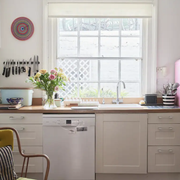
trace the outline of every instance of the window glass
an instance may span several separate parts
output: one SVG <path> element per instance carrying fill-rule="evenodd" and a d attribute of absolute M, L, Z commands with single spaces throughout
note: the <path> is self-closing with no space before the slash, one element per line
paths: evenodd
<path fill-rule="evenodd" d="M 132 18 L 57 18 L 57 66 L 62 68 L 67 76 L 69 77 L 70 81 L 66 87 L 66 91 L 62 93 L 64 97 L 116 97 L 117 81 L 124 81 L 126 85 L 126 89 L 123 89 L 122 83 L 120 86 L 120 94 L 125 97 L 138 97 L 141 93 L 141 78 L 142 56 L 142 19 Z"/>

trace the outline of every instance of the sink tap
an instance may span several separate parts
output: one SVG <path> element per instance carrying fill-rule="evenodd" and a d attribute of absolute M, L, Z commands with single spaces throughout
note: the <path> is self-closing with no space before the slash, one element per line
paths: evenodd
<path fill-rule="evenodd" d="M 120 82 L 122 82 L 122 83 L 124 87 L 125 90 L 125 85 L 124 81 L 119 81 L 118 80 L 117 87 L 117 99 L 112 101 L 112 103 L 114 103 L 118 104 L 123 102 L 123 97 L 120 101 L 119 96 L 119 86 Z"/>

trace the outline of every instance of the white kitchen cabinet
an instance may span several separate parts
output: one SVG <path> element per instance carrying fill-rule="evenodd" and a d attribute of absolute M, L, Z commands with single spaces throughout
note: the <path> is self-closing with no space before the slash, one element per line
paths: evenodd
<path fill-rule="evenodd" d="M 180 146 L 149 146 L 148 149 L 148 172 L 159 173 L 159 172 L 163 173 L 167 173 L 167 172 L 171 173 L 176 172 L 180 172 Z"/>
<path fill-rule="evenodd" d="M 147 114 L 97 114 L 96 117 L 96 173 L 126 173 L 143 174 L 147 173 Z"/>
<path fill-rule="evenodd" d="M 179 173 L 180 171 L 180 113 L 149 113 L 148 116 L 148 172 L 151 173 Z"/>
<path fill-rule="evenodd" d="M 180 124 L 148 124 L 148 145 L 180 145 Z"/>
<path fill-rule="evenodd" d="M 0 115 L 0 127 L 10 127 L 14 128 L 18 131 L 21 143 L 22 149 L 24 153 L 31 154 L 42 154 L 42 114 L 40 113 L 35 114 L 31 113 L 3 113 L 1 114 Z M 33 173 L 42 173 L 42 158 L 31 158 L 29 162 L 28 172 Z M 14 157 L 14 162 L 15 170 L 17 173 L 21 172 L 22 165 L 23 163 L 23 159 L 18 152 L 17 143 L 16 137 L 14 140 L 14 149 L 13 153 Z"/>

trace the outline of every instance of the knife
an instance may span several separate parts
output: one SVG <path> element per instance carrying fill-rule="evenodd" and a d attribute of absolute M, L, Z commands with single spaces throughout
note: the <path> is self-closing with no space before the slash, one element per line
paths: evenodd
<path fill-rule="evenodd" d="M 36 58 L 34 54 L 33 68 L 34 76 L 36 75 Z"/>
<path fill-rule="evenodd" d="M 11 70 L 11 62 L 13 61 L 9 60 L 8 65 L 8 78 L 10 76 Z"/>
<path fill-rule="evenodd" d="M 38 68 L 39 62 L 39 58 L 37 54 L 37 62 L 36 60 L 37 64 L 36 72 L 40 71 L 39 70 L 39 66 Z"/>
<path fill-rule="evenodd" d="M 6 62 L 6 68 L 5 77 L 8 77 L 9 65 L 8 59 Z"/>
<path fill-rule="evenodd" d="M 20 76 L 21 72 L 20 61 L 18 61 L 18 73 Z"/>
<path fill-rule="evenodd" d="M 29 78 L 31 75 L 31 62 L 32 58 L 30 58 L 29 63 L 28 76 Z"/>
<path fill-rule="evenodd" d="M 13 59 L 12 62 L 12 75 L 14 75 L 14 64 L 15 64 Z"/>
<path fill-rule="evenodd" d="M 3 62 L 4 66 L 2 75 L 4 76 L 5 75 L 6 67 L 6 62 Z"/>
<path fill-rule="evenodd" d="M 17 66 L 15 66 L 15 74 L 18 74 L 18 60 L 17 62 Z"/>

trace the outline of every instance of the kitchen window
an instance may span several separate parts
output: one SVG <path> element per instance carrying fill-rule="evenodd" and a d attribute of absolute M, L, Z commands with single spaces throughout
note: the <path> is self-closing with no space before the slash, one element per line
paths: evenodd
<path fill-rule="evenodd" d="M 121 96 L 126 97 L 140 97 L 145 91 L 145 85 L 146 71 L 145 73 L 147 62 L 147 50 L 149 27 L 149 19 L 140 17 L 128 17 L 122 18 L 114 16 L 104 17 L 97 15 L 97 17 L 88 15 L 84 16 L 80 15 L 75 16 L 69 11 L 71 15 L 67 17 L 65 11 L 57 15 L 53 15 L 54 12 L 50 8 L 49 13 L 51 18 L 49 18 L 49 63 L 51 67 L 61 67 L 64 71 L 66 75 L 70 78 L 70 82 L 64 87 L 65 91 L 60 93 L 64 97 L 116 97 L 116 87 L 118 81 L 124 81 L 126 85 L 125 90 L 121 83 Z M 57 8 L 56 4 L 53 8 Z"/>

